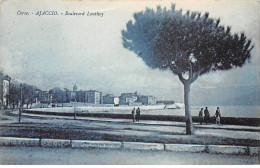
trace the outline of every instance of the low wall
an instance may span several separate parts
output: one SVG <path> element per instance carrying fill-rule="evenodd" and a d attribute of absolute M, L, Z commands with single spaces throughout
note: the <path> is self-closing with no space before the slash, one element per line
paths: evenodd
<path fill-rule="evenodd" d="M 186 144 L 172 144 L 156 143 L 136 142 L 114 141 L 82 140 L 60 139 L 49 139 L 27 138 L 5 137 L 0 137 L 0 147 L 5 146 L 10 147 L 8 146 L 31 147 L 37 147 L 60 148 L 79 148 L 86 149 L 90 148 L 102 149 L 135 150 L 140 150 L 163 151 L 186 152 L 206 153 L 219 154 L 241 155 L 245 155 L 258 156 L 259 154 L 259 147 L 244 146 L 224 145 L 208 145 Z"/>
<path fill-rule="evenodd" d="M 260 126 L 260 118 L 247 118 L 225 117 L 221 117 L 221 124 L 238 125 L 256 126 Z M 140 120 L 153 120 L 168 121 L 172 121 L 185 122 L 185 116 L 164 115 L 143 115 L 141 114 Z M 75 115 L 83 117 L 96 117 L 111 118 L 115 118 L 132 119 L 132 115 L 130 114 L 124 114 L 106 113 L 78 113 Z M 66 112 L 67 113 L 60 112 L 42 111 L 24 110 L 25 113 L 37 114 L 50 115 L 69 116 L 74 116 L 74 113 L 70 113 Z M 194 123 L 195 122 L 199 122 L 199 118 L 197 116 L 193 116 L 195 117 L 192 117 Z M 215 121 L 214 117 L 211 117 L 209 123 L 215 123 Z"/>

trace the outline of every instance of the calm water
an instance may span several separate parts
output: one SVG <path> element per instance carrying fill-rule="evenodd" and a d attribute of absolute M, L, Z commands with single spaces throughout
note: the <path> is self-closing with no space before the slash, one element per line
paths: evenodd
<path fill-rule="evenodd" d="M 222 118 L 223 117 L 241 117 L 256 118 L 260 118 L 260 106 L 219 106 L 220 108 Z M 166 109 L 168 110 L 164 110 L 150 111 L 150 113 L 154 112 L 166 115 L 179 115 L 184 116 L 185 114 L 184 109 Z M 200 108 L 206 108 L 203 106 L 193 106 L 191 109 L 192 116 L 197 116 L 200 110 Z M 217 108 L 217 106 L 208 106 L 209 111 L 211 116 L 213 116 L 214 115 Z"/>
<path fill-rule="evenodd" d="M 260 118 L 260 106 L 256 105 L 251 105 L 253 106 L 219 106 L 220 108 L 222 118 L 223 117 L 239 117 L 256 118 Z M 166 109 L 162 110 L 141 110 L 141 114 L 160 115 L 173 115 L 184 116 L 185 114 L 184 109 Z M 200 108 L 206 108 L 203 106 L 192 106 L 191 109 L 192 116 L 198 116 L 198 115 Z M 214 115 L 217 108 L 217 106 L 208 106 L 209 111 L 211 116 L 213 116 Z M 131 112 L 123 110 L 114 110 L 112 111 L 107 111 L 110 113 L 128 113 L 130 114 Z"/>
<path fill-rule="evenodd" d="M 258 105 L 252 105 L 248 106 L 219 106 L 220 108 L 222 118 L 223 117 L 235 117 L 256 118 L 260 118 L 260 106 Z M 140 106 L 141 112 L 141 114 L 154 115 L 171 115 L 184 116 L 185 114 L 184 109 L 173 109 L 153 110 L 148 110 L 142 109 L 142 106 Z M 106 110 L 98 108 L 89 110 L 89 112 L 102 113 L 106 112 L 110 113 L 131 114 L 131 109 L 133 108 L 122 109 L 118 108 L 109 108 Z M 72 107 L 62 107 L 58 108 L 48 108 L 44 110 L 48 111 L 67 112 L 73 112 L 74 108 Z M 192 106 L 191 109 L 192 116 L 198 116 L 198 115 L 200 108 L 204 108 L 205 110 L 205 106 Z M 214 116 L 217 108 L 217 106 L 208 106 L 209 111 L 211 116 Z M 39 110 L 43 110 L 44 109 L 39 109 Z"/>

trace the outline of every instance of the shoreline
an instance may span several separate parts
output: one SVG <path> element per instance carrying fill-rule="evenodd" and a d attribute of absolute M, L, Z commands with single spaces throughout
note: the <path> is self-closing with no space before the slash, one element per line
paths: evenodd
<path fill-rule="evenodd" d="M 239 125 L 256 126 L 260 126 L 260 118 L 252 118 L 234 117 L 221 117 L 221 124 L 234 125 Z M 115 118 L 132 119 L 132 115 L 130 113 L 128 114 L 122 114 L 103 112 L 96 113 L 94 112 L 88 112 L 84 113 L 77 113 L 76 112 L 76 116 L 85 117 L 94 117 L 111 118 Z M 185 122 L 185 116 L 167 115 L 151 115 L 141 114 L 141 116 L 140 120 L 153 120 L 166 121 L 170 121 Z M 75 114 L 74 112 L 63 112 L 45 111 L 25 110 L 24 109 L 24 113 L 38 114 L 41 115 L 48 115 L 67 116 L 74 116 Z M 194 122 L 199 122 L 199 117 L 197 116 L 192 116 L 193 123 Z M 214 117 L 210 117 L 209 123 L 215 123 L 215 121 Z"/>
<path fill-rule="evenodd" d="M 169 107 L 164 109 L 165 105 L 159 105 L 137 106 L 109 106 L 103 105 L 101 106 L 76 106 L 76 111 L 80 113 L 102 113 L 123 114 L 131 114 L 132 109 L 135 107 L 135 108 L 140 107 L 141 111 L 141 114 L 150 115 L 168 115 L 183 116 L 185 115 L 184 110 L 184 108 L 172 108 L 168 109 L 173 105 L 169 105 L 165 107 Z M 219 106 L 220 108 L 222 117 L 228 117 L 249 118 L 260 118 L 260 106 L 256 105 L 244 106 L 240 105 L 242 106 Z M 36 108 L 28 109 L 30 112 L 30 110 L 37 111 L 44 111 L 61 112 L 65 113 L 74 112 L 74 107 L 50 107 L 48 108 Z M 203 106 L 191 106 L 191 115 L 194 116 L 198 116 L 198 115 L 200 108 L 206 108 Z M 215 112 L 217 106 L 208 106 L 209 111 L 211 116 L 214 116 Z"/>

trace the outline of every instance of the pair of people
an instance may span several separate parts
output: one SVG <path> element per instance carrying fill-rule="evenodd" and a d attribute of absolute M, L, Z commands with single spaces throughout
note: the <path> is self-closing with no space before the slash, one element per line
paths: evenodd
<path fill-rule="evenodd" d="M 203 109 L 202 107 L 199 113 L 199 119 L 201 125 L 204 120 L 207 125 L 210 119 L 210 114 L 207 106 L 204 111 L 204 118 L 203 115 Z M 220 109 L 218 106 L 215 114 L 216 122 L 216 124 L 220 124 L 220 118 L 221 116 Z"/>
<path fill-rule="evenodd" d="M 140 109 L 139 106 L 136 111 L 134 107 L 132 111 L 132 116 L 133 122 L 141 120 L 140 119 L 140 112 L 141 114 Z"/>
<path fill-rule="evenodd" d="M 204 111 L 204 118 L 203 115 L 203 109 L 202 107 L 199 113 L 199 119 L 201 125 L 203 122 L 204 121 L 207 125 L 210 119 L 210 114 L 208 109 L 206 106 L 206 109 Z"/>

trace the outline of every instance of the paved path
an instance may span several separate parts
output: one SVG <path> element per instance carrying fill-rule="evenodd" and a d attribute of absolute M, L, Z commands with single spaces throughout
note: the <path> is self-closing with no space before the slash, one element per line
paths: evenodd
<path fill-rule="evenodd" d="M 243 130 L 254 131 L 260 131 L 260 126 L 251 126 L 233 125 L 224 125 L 210 124 L 206 125 L 206 124 L 201 125 L 197 123 L 194 123 L 194 127 L 197 128 L 202 128 L 221 129 L 234 130 L 238 130 L 245 131 Z M 176 126 L 184 126 L 185 128 L 185 123 L 183 122 L 165 121 L 144 120 L 143 121 L 135 122 L 137 124 L 142 124 L 157 125 Z M 128 123 L 133 121 L 129 119 L 113 118 L 109 118 L 91 117 L 77 117 L 77 119 L 84 119 L 93 121 L 97 121 L 116 122 Z M 47 116 L 49 115 L 40 115 L 27 113 L 23 113 L 23 115 L 28 116 L 34 116 L 41 117 L 39 116 L 49 117 Z M 55 116 L 55 118 L 59 118 L 70 119 L 74 117 L 69 116 Z M 15 111 L 14 114 L 17 114 L 17 111 Z M 53 116 L 49 116 L 50 117 L 54 118 L 53 117 Z"/>
<path fill-rule="evenodd" d="M 59 164 L 63 165 L 68 164 L 79 165 L 83 164 L 108 165 L 153 165 L 186 164 L 202 164 L 200 165 L 210 164 L 221 165 L 221 164 L 230 165 L 228 164 L 236 165 L 259 164 L 258 157 L 256 156 L 222 155 L 202 153 L 177 152 L 157 151 L 148 151 L 126 150 L 115 150 L 93 149 L 82 149 L 60 148 L 53 148 L 31 147 L 1 147 L 0 150 L 1 155 L 0 160 L 0 164 L 18 164 L 22 165 L 39 164 Z"/>
<path fill-rule="evenodd" d="M 138 122 L 132 122 L 132 120 L 126 119 L 105 118 L 91 117 L 77 117 L 77 119 L 82 120 L 103 122 L 105 124 L 98 124 L 104 127 L 110 123 L 112 128 L 117 128 L 119 124 L 121 129 L 125 130 L 148 131 L 152 131 L 171 134 L 174 132 L 174 134 L 185 134 L 185 123 L 181 122 L 167 121 L 161 121 L 145 120 Z M 260 127 L 254 126 L 227 125 L 217 125 L 215 124 L 201 125 L 197 123 L 194 123 L 195 135 L 206 135 L 220 137 L 243 139 L 247 139 L 260 140 Z M 52 116 L 44 115 L 28 114 L 24 113 L 23 116 L 29 116 L 49 118 L 64 119 L 71 119 L 74 117 L 62 116 Z M 116 123 L 117 125 L 112 126 Z"/>
<path fill-rule="evenodd" d="M 75 120 L 69 116 L 60 116 L 42 115 L 28 114 L 24 113 L 22 119 L 22 124 L 17 123 L 17 116 L 18 112 L 15 111 L 1 117 L 0 124 L 0 130 L 1 128 L 0 136 L 19 137 L 44 138 L 75 139 L 100 140 L 125 141 L 146 142 L 169 143 L 201 144 L 233 145 L 258 146 L 260 138 L 259 127 L 226 125 L 214 125 L 216 124 L 202 125 L 194 124 L 195 134 L 191 136 L 185 135 L 185 123 L 181 122 L 161 121 L 152 121 L 146 120 L 132 123 L 132 120 L 122 119 L 87 117 L 79 117 Z"/>

